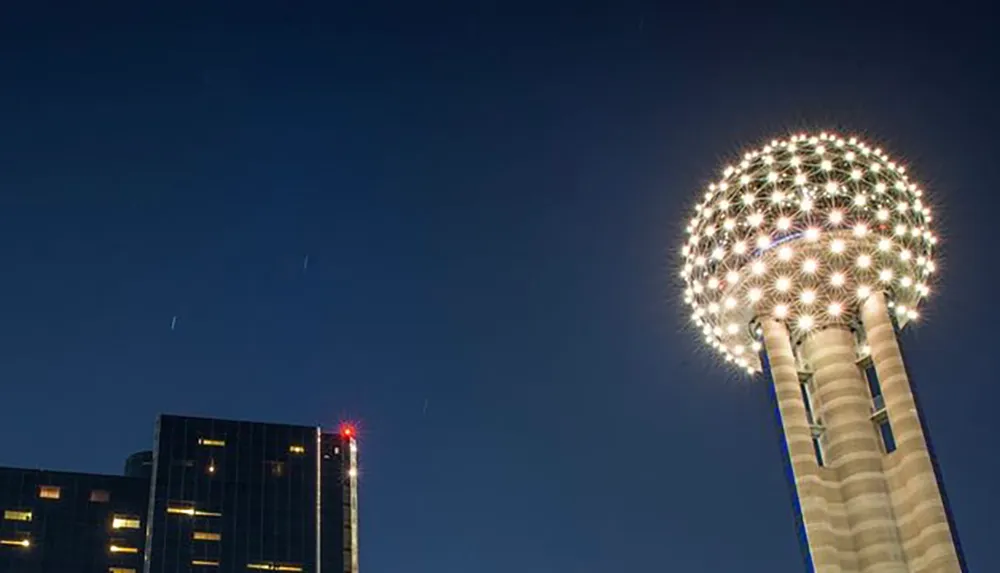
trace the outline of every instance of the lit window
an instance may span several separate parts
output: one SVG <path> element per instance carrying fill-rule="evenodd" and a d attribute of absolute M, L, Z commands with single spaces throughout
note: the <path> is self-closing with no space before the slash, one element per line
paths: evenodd
<path fill-rule="evenodd" d="M 32 521 L 32 511 L 6 510 L 4 512 L 4 519 L 12 521 L 23 521 L 25 522 Z"/>
<path fill-rule="evenodd" d="M 268 563 L 248 563 L 247 566 L 248 569 L 261 570 L 272 570 L 272 564 Z"/>
<path fill-rule="evenodd" d="M 38 496 L 39 498 L 59 500 L 61 496 L 61 488 L 57 486 L 40 486 Z"/>
<path fill-rule="evenodd" d="M 136 569 L 132 568 L 114 567 L 110 567 L 107 573 L 136 573 Z"/>
<path fill-rule="evenodd" d="M 112 521 L 112 529 L 141 529 L 141 524 L 140 519 L 135 517 L 115 515 Z"/>
<path fill-rule="evenodd" d="M 218 561 L 204 560 L 192 560 L 191 564 L 195 566 L 199 566 L 218 567 L 219 563 Z"/>
<path fill-rule="evenodd" d="M 302 572 L 303 570 L 302 566 L 292 565 L 278 565 L 273 568 L 278 571 L 295 572 Z"/>
<path fill-rule="evenodd" d="M 21 539 L 0 539 L 0 546 L 14 546 L 27 548 L 31 546 L 30 539 L 26 538 Z"/>
<path fill-rule="evenodd" d="M 222 514 L 217 512 L 198 510 L 191 504 L 172 504 L 167 506 L 166 510 L 168 514 L 178 514 L 191 516 L 214 517 L 221 517 Z"/>
<path fill-rule="evenodd" d="M 103 490 L 92 490 L 89 497 L 90 502 L 101 503 L 108 503 L 110 500 L 110 492 Z"/>
<path fill-rule="evenodd" d="M 59 486 L 55 485 L 43 485 L 38 487 L 38 497 L 45 499 L 59 499 L 61 496 L 62 490 Z"/>
<path fill-rule="evenodd" d="M 204 438 L 199 438 L 199 445 L 207 446 L 212 447 L 225 447 L 225 441 L 223 440 Z"/>
<path fill-rule="evenodd" d="M 246 565 L 248 569 L 277 571 L 292 572 L 302 572 L 303 568 L 299 565 L 267 563 L 250 563 Z"/>
<path fill-rule="evenodd" d="M 193 540 L 214 541 L 221 541 L 221 534 L 212 532 L 195 531 L 193 534 Z"/>
<path fill-rule="evenodd" d="M 122 553 L 133 554 L 138 553 L 138 549 L 134 547 L 127 546 L 111 545 L 109 548 L 110 552 L 115 553 Z"/>
<path fill-rule="evenodd" d="M 178 514 L 189 515 L 193 516 L 195 514 L 195 510 L 193 506 L 189 505 L 168 505 L 166 510 L 168 514 Z"/>
<path fill-rule="evenodd" d="M 305 447 L 300 445 L 293 445 L 289 447 L 289 452 L 295 454 L 304 454 L 305 452 Z"/>

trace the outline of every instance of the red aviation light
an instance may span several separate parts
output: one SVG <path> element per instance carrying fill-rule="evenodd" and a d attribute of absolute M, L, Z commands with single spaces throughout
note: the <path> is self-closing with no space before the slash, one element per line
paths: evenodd
<path fill-rule="evenodd" d="M 354 438 L 356 435 L 356 430 L 352 425 L 348 424 L 343 424 L 340 429 L 340 433 L 342 437 L 347 438 Z"/>

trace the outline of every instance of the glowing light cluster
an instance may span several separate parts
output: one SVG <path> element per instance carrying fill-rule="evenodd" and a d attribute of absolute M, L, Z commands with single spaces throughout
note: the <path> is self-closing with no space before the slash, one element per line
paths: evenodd
<path fill-rule="evenodd" d="M 759 343 L 751 325 L 756 317 L 767 315 L 783 320 L 792 332 L 801 335 L 831 324 L 848 323 L 856 317 L 859 303 L 876 291 L 887 292 L 901 324 L 917 318 L 919 304 L 930 292 L 929 282 L 936 269 L 933 255 L 937 239 L 931 230 L 932 214 L 920 187 L 909 179 L 903 166 L 894 162 L 881 150 L 859 140 L 825 133 L 771 141 L 760 149 L 747 152 L 738 163 L 725 168 L 720 179 L 708 186 L 688 225 L 687 238 L 682 249 L 685 300 L 706 341 L 730 361 L 752 373 L 760 369 Z"/>

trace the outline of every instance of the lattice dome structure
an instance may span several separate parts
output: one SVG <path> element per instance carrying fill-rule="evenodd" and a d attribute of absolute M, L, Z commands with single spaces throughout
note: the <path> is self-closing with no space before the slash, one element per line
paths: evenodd
<path fill-rule="evenodd" d="M 929 281 L 935 270 L 934 251 L 937 240 L 931 229 L 932 215 L 919 185 L 908 178 L 905 167 L 893 161 L 881 150 L 855 138 L 846 139 L 830 132 L 813 135 L 795 135 L 746 153 L 738 163 L 725 167 L 719 179 L 708 186 L 687 227 L 687 239 L 682 249 L 685 300 L 707 343 L 719 351 L 725 359 L 753 373 L 761 369 L 755 319 L 768 314 L 782 320 L 793 335 L 800 337 L 834 323 L 853 324 L 860 303 L 874 292 L 885 292 L 901 326 L 917 318 L 920 304 L 930 291 Z"/>

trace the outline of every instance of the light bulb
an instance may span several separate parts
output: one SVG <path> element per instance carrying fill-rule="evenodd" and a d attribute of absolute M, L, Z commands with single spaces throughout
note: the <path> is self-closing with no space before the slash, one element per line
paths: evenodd
<path fill-rule="evenodd" d="M 830 249 L 832 253 L 837 254 L 843 253 L 846 247 L 845 242 L 840 239 L 836 239 L 830 242 Z"/>
<path fill-rule="evenodd" d="M 844 285 L 846 280 L 844 274 L 839 272 L 831 274 L 830 281 L 831 285 L 835 287 L 840 287 Z"/>
<path fill-rule="evenodd" d="M 830 304 L 827 309 L 827 310 L 830 315 L 835 317 L 840 315 L 842 312 L 842 304 L 834 302 Z"/>
<path fill-rule="evenodd" d="M 779 292 L 785 292 L 789 290 L 791 283 L 790 279 L 786 277 L 780 277 L 776 280 L 775 287 Z"/>
<path fill-rule="evenodd" d="M 800 296 L 800 300 L 805 304 L 812 304 L 816 299 L 816 295 L 815 291 L 811 290 L 803 290 Z"/>
<path fill-rule="evenodd" d="M 818 268 L 818 262 L 814 259 L 807 259 L 802 263 L 802 268 L 803 272 L 810 274 L 814 273 Z"/>

